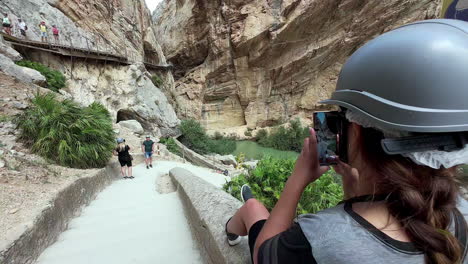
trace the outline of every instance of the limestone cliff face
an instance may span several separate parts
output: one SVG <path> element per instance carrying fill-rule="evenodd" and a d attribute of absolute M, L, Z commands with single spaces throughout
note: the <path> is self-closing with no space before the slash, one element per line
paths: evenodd
<path fill-rule="evenodd" d="M 49 26 L 49 40 L 53 42 L 51 29 L 51 25 L 57 25 L 61 33 L 60 42 L 67 45 L 72 45 L 77 47 L 104 50 L 126 55 L 133 61 L 141 61 L 145 55 L 156 59 L 163 60 L 161 51 L 156 42 L 147 42 L 155 39 L 154 33 L 151 27 L 151 15 L 143 0 L 111 0 L 107 1 L 83 0 L 2 0 L 0 11 L 8 13 L 14 27 L 20 17 L 28 24 L 27 37 L 33 40 L 41 40 L 38 25 L 42 20 Z"/>
<path fill-rule="evenodd" d="M 1 13 L 7 13 L 15 26 L 19 17 L 26 21 L 29 28 L 27 37 L 32 40 L 40 40 L 38 24 L 44 20 L 49 27 L 55 23 L 61 32 L 61 44 L 104 51 L 128 57 L 132 65 L 122 65 L 60 56 L 32 49 L 21 49 L 24 57 L 38 61 L 60 71 L 67 76 L 67 86 L 61 93 L 86 106 L 95 101 L 103 103 L 110 111 L 115 121 L 130 119 L 137 119 L 147 131 L 156 131 L 156 134 L 173 135 L 179 122 L 173 108 L 162 91 L 152 83 L 150 74 L 142 62 L 150 61 L 154 64 L 166 64 L 165 58 L 152 27 L 151 15 L 145 4 L 144 0 L 111 0 L 107 1 L 85 0 L 2 0 L 0 7 Z M 171 86 L 173 81 L 171 72 L 160 72 L 161 77 L 166 81 L 166 85 Z M 48 39 L 53 42 L 51 31 Z"/>
<path fill-rule="evenodd" d="M 440 0 L 390 0 L 386 1 L 358 0 L 224 0 L 217 1 L 201 0 L 165 0 L 153 14 L 155 34 L 168 61 L 175 65 L 175 85 L 168 90 L 176 104 L 176 110 L 179 116 L 200 119 L 209 129 L 215 129 L 246 125 L 251 128 L 276 124 L 295 116 L 307 116 L 318 107 L 316 102 L 329 96 L 334 89 L 340 68 L 350 54 L 373 37 L 400 25 L 416 20 L 436 18 L 440 7 Z"/>

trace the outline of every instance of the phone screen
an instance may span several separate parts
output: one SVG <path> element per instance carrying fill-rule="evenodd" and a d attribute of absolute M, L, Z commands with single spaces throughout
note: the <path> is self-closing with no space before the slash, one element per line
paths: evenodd
<path fill-rule="evenodd" d="M 337 129 L 336 118 L 338 118 L 336 112 L 317 112 L 313 114 L 314 124 L 314 129 L 316 132 L 317 142 L 318 154 L 320 165 L 328 165 L 337 164 L 338 149 L 337 136 Z M 333 125 L 333 127 L 329 126 Z"/>

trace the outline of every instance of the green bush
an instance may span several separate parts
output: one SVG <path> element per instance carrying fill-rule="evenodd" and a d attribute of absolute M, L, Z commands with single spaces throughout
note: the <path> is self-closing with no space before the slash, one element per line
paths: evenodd
<path fill-rule="evenodd" d="M 38 71 L 46 78 L 47 83 L 47 87 L 51 90 L 55 92 L 59 92 L 59 89 L 64 88 L 66 84 L 66 79 L 64 75 L 60 72 L 55 70 L 53 70 L 44 65 L 40 63 L 24 60 L 16 62 L 16 64 L 23 67 L 27 67 Z"/>
<path fill-rule="evenodd" d="M 208 153 L 209 151 L 208 143 L 210 140 L 206 133 L 204 129 L 200 124 L 200 123 L 194 120 L 191 119 L 187 120 L 183 120 L 181 123 L 180 128 L 182 135 L 180 141 L 186 146 L 197 153 L 204 154 Z"/>
<path fill-rule="evenodd" d="M 261 145 L 263 144 L 260 142 L 265 142 L 265 141 L 268 137 L 268 131 L 264 129 L 260 129 L 259 132 L 258 130 L 255 136 L 255 141 L 256 141 Z"/>
<path fill-rule="evenodd" d="M 0 122 L 8 122 L 12 120 L 12 117 L 8 115 L 0 114 Z"/>
<path fill-rule="evenodd" d="M 248 130 L 244 132 L 244 135 L 248 137 L 251 137 L 252 136 L 252 132 Z"/>
<path fill-rule="evenodd" d="M 241 175 L 224 185 L 223 189 L 235 197 L 240 200 L 240 189 L 243 184 L 249 184 L 255 197 L 265 205 L 267 209 L 271 210 L 277 202 L 280 197 L 281 193 L 288 178 L 291 174 L 295 165 L 295 161 L 291 159 L 278 159 L 267 157 L 259 162 L 256 168 L 250 172 L 250 176 L 245 175 Z M 329 171 L 307 187 L 302 196 L 297 209 L 297 214 L 312 213 L 334 206 L 343 199 L 343 193 L 342 188 L 335 178 L 333 171 Z"/>
<path fill-rule="evenodd" d="M 22 113 L 16 116 L 14 121 L 17 125 L 20 131 L 20 139 L 32 148 L 32 151 L 43 157 L 54 161 L 61 165 L 76 168 L 93 168 L 104 167 L 112 155 L 112 151 L 115 146 L 115 139 L 110 115 L 106 108 L 99 103 L 94 103 L 87 107 L 82 108 L 70 100 L 58 101 L 53 93 L 37 96 L 33 99 L 31 107 Z"/>
<path fill-rule="evenodd" d="M 182 135 L 180 141 L 186 146 L 192 150 L 200 154 L 204 154 L 215 153 L 223 155 L 229 154 L 234 152 L 236 148 L 235 141 L 231 139 L 223 137 L 220 133 L 214 135 L 216 139 L 209 138 L 204 129 L 197 121 L 191 119 L 189 120 L 183 120 L 181 123 L 180 128 Z"/>
<path fill-rule="evenodd" d="M 182 154 L 179 148 L 172 137 L 168 137 L 170 138 L 162 138 L 160 139 L 160 143 L 164 144 L 170 152 L 179 156 L 182 156 Z"/>
<path fill-rule="evenodd" d="M 309 135 L 309 131 L 308 127 L 302 127 L 302 126 L 299 120 L 291 120 L 288 128 L 281 126 L 276 128 L 272 130 L 270 134 L 265 130 L 261 129 L 256 133 L 255 139 L 259 145 L 285 151 L 292 151 L 301 152 L 304 140 Z"/>
<path fill-rule="evenodd" d="M 164 84 L 164 82 L 159 75 L 152 75 L 151 79 L 153 83 L 156 87 L 161 88 Z"/>

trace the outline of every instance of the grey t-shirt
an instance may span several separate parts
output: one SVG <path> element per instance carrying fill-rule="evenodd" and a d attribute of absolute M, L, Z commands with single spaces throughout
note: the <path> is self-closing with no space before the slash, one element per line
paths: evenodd
<path fill-rule="evenodd" d="M 298 222 L 305 236 L 310 244 L 313 256 L 317 263 L 338 264 L 348 263 L 371 264 L 377 263 L 398 264 L 406 263 L 411 264 L 424 264 L 424 254 L 416 249 L 412 243 L 397 241 L 387 236 L 369 223 L 353 211 L 350 203 L 345 203 L 320 212 L 316 214 L 306 214 L 299 217 Z M 467 201 L 463 199 L 459 199 L 458 208 L 465 218 L 465 221 L 468 217 L 468 205 Z M 455 226 L 453 221 L 449 230 L 453 233 L 455 232 Z M 466 258 L 463 263 L 468 263 Z"/>
<path fill-rule="evenodd" d="M 321 211 L 316 214 L 307 214 L 299 216 L 297 222 L 289 229 L 269 239 L 262 244 L 259 250 L 258 264 L 300 263 L 355 264 L 393 263 L 398 264 L 407 263 L 412 264 L 424 264 L 424 254 L 416 249 L 413 244 L 394 240 L 383 233 L 357 214 L 352 209 L 352 203 L 348 201 L 335 207 Z M 458 230 L 461 234 L 463 218 L 468 219 L 468 202 L 460 198 L 457 206 L 462 215 L 458 219 L 460 223 Z M 449 230 L 456 235 L 455 225 L 452 221 Z M 466 258 L 463 263 L 468 264 Z"/>

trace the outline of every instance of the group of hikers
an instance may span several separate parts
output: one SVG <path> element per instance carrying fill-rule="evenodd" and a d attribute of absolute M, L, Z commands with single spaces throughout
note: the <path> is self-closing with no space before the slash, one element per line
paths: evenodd
<path fill-rule="evenodd" d="M 118 156 L 118 160 L 121 166 L 121 174 L 124 179 L 133 179 L 132 170 L 132 163 L 133 157 L 130 153 L 131 148 L 126 143 L 125 139 L 121 138 L 117 138 L 117 146 L 113 152 L 114 156 Z M 152 140 L 150 135 L 147 135 L 141 146 L 141 149 L 145 156 L 146 169 L 153 168 L 153 155 L 155 152 L 160 155 L 159 145 Z"/>
<path fill-rule="evenodd" d="M 23 39 L 28 39 L 27 30 L 28 32 L 28 27 L 24 20 L 19 17 L 15 27 Z M 12 29 L 14 28 L 11 20 L 5 12 L 2 22 L 3 29 L 5 33 L 9 35 L 13 35 Z M 49 42 L 48 37 L 49 32 L 49 28 L 44 20 L 38 26 L 42 42 Z M 52 25 L 52 29 L 51 29 L 54 40 L 56 44 L 60 44 L 60 32 L 56 25 Z"/>

